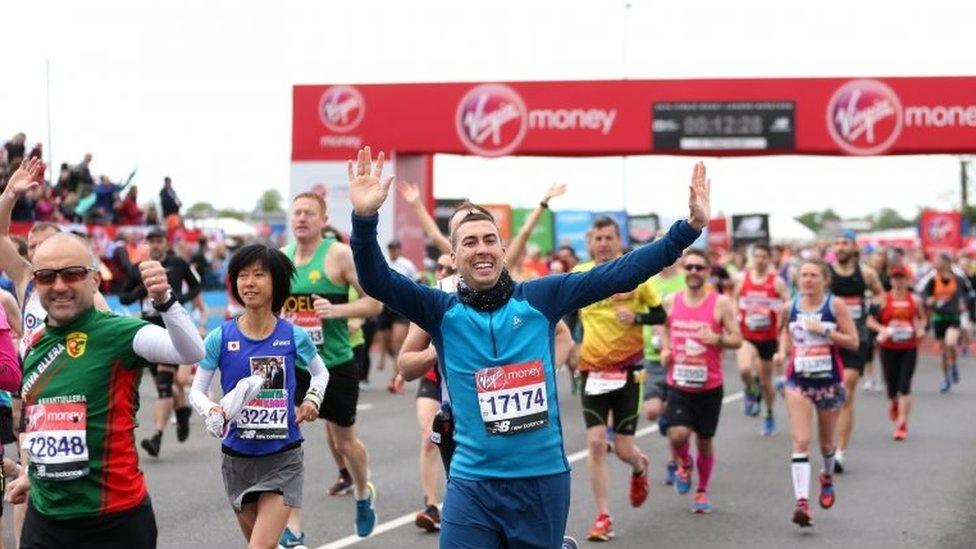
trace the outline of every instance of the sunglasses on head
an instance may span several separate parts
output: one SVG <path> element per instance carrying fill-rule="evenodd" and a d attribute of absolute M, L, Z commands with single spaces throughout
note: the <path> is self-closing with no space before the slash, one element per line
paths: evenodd
<path fill-rule="evenodd" d="M 688 264 L 684 265 L 684 270 L 691 272 L 703 272 L 707 270 L 707 266 L 703 265 L 695 264 Z"/>
<path fill-rule="evenodd" d="M 439 264 L 435 267 L 437 271 L 443 271 L 449 274 L 453 274 L 455 272 L 455 268 L 451 265 L 447 265 Z"/>
<path fill-rule="evenodd" d="M 63 282 L 67 284 L 75 283 L 85 279 L 88 275 L 96 270 L 93 266 L 70 266 L 58 269 L 41 269 L 33 271 L 33 279 L 36 285 L 45 286 L 54 284 L 56 279 L 60 276 Z"/>

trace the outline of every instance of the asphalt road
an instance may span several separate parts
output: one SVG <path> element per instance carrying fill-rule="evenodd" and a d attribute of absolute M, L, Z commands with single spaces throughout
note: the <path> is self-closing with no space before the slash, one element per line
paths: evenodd
<path fill-rule="evenodd" d="M 945 396 L 937 394 L 938 366 L 931 356 L 922 359 L 915 380 L 916 407 L 907 442 L 893 442 L 884 396 L 859 392 L 855 435 L 847 458 L 847 472 L 836 479 L 837 503 L 829 512 L 814 508 L 815 527 L 801 531 L 790 522 L 793 504 L 789 465 L 789 440 L 783 406 L 776 405 L 781 430 L 771 439 L 759 436 L 759 420 L 742 415 L 740 387 L 729 356 L 726 361 L 726 401 L 716 440 L 717 461 L 710 490 L 714 513 L 698 516 L 689 512 L 690 496 L 680 496 L 662 484 L 666 454 L 664 440 L 651 425 L 641 424 L 639 444 L 651 458 L 652 486 L 650 498 L 641 509 L 630 508 L 627 498 L 628 468 L 615 459 L 611 461 L 611 506 L 618 536 L 609 545 L 620 547 L 836 547 L 863 549 L 873 547 L 972 547 L 976 538 L 976 429 L 976 368 L 963 358 L 961 383 Z M 363 393 L 358 423 L 360 434 L 369 449 L 373 479 L 378 488 L 379 527 L 372 537 L 361 541 L 353 535 L 354 502 L 351 496 L 329 498 L 323 490 L 334 481 L 337 472 L 326 447 L 321 422 L 304 427 L 306 460 L 304 510 L 307 547 L 391 548 L 436 547 L 438 536 L 424 533 L 413 525 L 413 515 L 423 503 L 417 475 L 419 432 L 413 405 L 413 383 L 403 396 L 376 390 Z M 156 512 L 160 548 L 231 548 L 245 545 L 221 486 L 219 442 L 204 434 L 196 417 L 190 440 L 178 445 L 172 428 L 166 433 L 160 459 L 141 458 Z M 595 515 L 585 467 L 584 428 L 578 399 L 570 396 L 567 376 L 560 377 L 565 441 L 574 469 L 568 533 L 583 539 Z M 150 434 L 154 391 L 146 375 L 143 380 L 140 437 Z M 10 507 L 3 518 L 5 542 L 10 546 Z M 374 387 L 384 380 L 388 372 L 374 372 Z"/>

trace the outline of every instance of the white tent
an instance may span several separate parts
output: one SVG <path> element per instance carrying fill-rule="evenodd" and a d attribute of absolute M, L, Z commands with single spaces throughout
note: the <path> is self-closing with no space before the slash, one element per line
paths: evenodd
<path fill-rule="evenodd" d="M 771 214 L 769 220 L 770 238 L 772 244 L 803 244 L 816 242 L 816 233 L 790 216 L 785 214 Z"/>
<path fill-rule="evenodd" d="M 253 225 L 232 217 L 220 217 L 218 218 L 213 218 L 194 220 L 188 220 L 188 225 L 194 229 L 216 229 L 222 231 L 225 236 L 232 237 L 254 236 L 258 235 L 258 231 Z"/>

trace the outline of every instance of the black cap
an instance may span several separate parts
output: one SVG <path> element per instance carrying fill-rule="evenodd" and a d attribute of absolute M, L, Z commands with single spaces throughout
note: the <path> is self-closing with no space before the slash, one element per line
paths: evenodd
<path fill-rule="evenodd" d="M 167 238 L 167 233 L 163 228 L 159 226 L 153 226 L 147 231 L 146 236 L 147 239 L 156 238 Z"/>

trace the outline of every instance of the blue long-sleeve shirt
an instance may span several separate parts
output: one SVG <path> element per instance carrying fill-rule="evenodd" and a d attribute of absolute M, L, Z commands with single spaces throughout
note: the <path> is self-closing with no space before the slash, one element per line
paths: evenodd
<path fill-rule="evenodd" d="M 446 389 L 442 397 L 451 402 L 454 414 L 456 449 L 450 473 L 464 479 L 517 478 L 555 474 L 569 471 L 560 428 L 554 366 L 554 328 L 559 319 L 569 312 L 617 293 L 627 292 L 675 261 L 701 233 L 683 221 L 674 224 L 664 238 L 586 272 L 553 275 L 516 284 L 510 300 L 496 311 L 480 312 L 461 302 L 458 295 L 419 285 L 389 268 L 376 238 L 377 216 L 364 217 L 353 214 L 351 244 L 359 280 L 366 293 L 405 315 L 428 333 L 436 349 Z"/>

